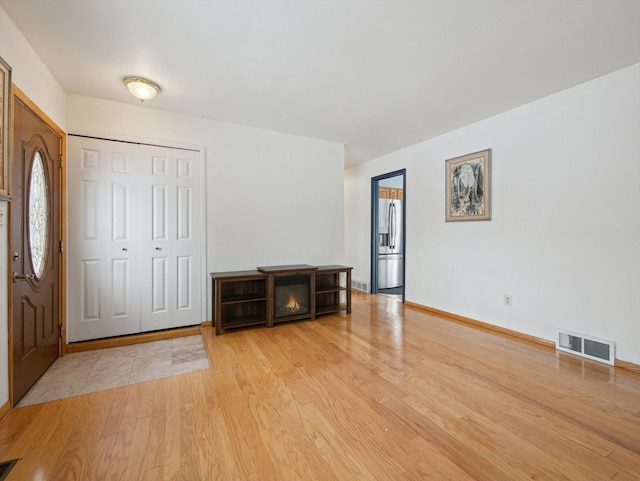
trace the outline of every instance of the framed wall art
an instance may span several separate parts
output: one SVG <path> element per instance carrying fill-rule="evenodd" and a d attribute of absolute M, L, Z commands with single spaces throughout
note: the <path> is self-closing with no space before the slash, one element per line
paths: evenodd
<path fill-rule="evenodd" d="M 446 160 L 446 221 L 491 220 L 491 148 L 483 151 Z"/>
<path fill-rule="evenodd" d="M 10 134 L 10 123 L 11 119 L 10 115 L 11 95 L 11 69 L 7 63 L 0 57 L 0 196 L 8 196 L 8 190 L 9 182 L 8 173 L 10 162 L 9 154 L 11 141 Z"/>

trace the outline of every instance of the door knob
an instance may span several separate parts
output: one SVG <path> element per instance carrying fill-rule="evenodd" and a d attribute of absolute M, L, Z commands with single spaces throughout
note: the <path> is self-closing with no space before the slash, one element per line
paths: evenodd
<path fill-rule="evenodd" d="M 160 251 L 162 250 L 162 247 L 155 247 L 155 250 Z"/>
<path fill-rule="evenodd" d="M 12 278 L 13 282 L 15 282 L 19 280 L 29 280 L 35 278 L 34 274 L 18 274 L 17 272 L 13 272 L 12 274 Z"/>

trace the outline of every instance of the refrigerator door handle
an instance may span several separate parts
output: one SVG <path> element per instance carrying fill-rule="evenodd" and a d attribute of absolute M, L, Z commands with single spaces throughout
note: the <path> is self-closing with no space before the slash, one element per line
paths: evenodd
<path fill-rule="evenodd" d="M 395 249 L 396 239 L 396 217 L 395 202 L 390 205 L 390 225 L 389 229 L 390 235 L 390 245 L 391 249 Z"/>
<path fill-rule="evenodd" d="M 387 218 L 388 224 L 388 229 L 389 237 L 388 244 L 389 248 L 392 248 L 392 242 L 393 244 L 392 238 L 393 232 L 392 215 L 391 208 L 392 210 L 392 205 L 391 202 L 388 206 Z"/>

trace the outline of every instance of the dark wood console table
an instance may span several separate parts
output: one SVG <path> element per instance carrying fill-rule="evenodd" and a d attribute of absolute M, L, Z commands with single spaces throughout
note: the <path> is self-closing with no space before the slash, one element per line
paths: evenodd
<path fill-rule="evenodd" d="M 302 264 L 294 265 L 260 267 L 256 270 L 211 273 L 212 282 L 213 324 L 217 336 L 229 329 L 257 325 L 273 327 L 275 323 L 303 319 L 315 319 L 317 315 L 340 312 L 344 310 L 347 314 L 351 314 L 351 267 L 339 265 L 315 266 Z M 281 318 L 276 313 L 274 298 L 277 284 L 282 279 L 288 279 L 296 276 L 308 277 L 309 287 L 308 309 L 303 313 L 290 315 Z"/>

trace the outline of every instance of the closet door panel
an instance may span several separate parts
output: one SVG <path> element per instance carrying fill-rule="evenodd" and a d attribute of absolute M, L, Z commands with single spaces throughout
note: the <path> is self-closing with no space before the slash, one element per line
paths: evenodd
<path fill-rule="evenodd" d="M 111 328 L 103 337 L 136 333 L 140 332 L 140 287 L 136 276 L 141 254 L 138 242 L 138 226 L 141 215 L 137 207 L 139 200 L 139 176 L 140 146 L 135 144 L 120 143 L 105 141 L 108 158 L 108 166 L 110 170 L 108 178 L 110 195 L 109 202 L 109 218 L 106 224 L 110 226 L 110 234 L 107 246 L 108 277 L 103 287 L 106 291 L 104 295 L 108 308 L 108 317 Z"/>
<path fill-rule="evenodd" d="M 153 256 L 166 259 L 166 265 L 163 271 L 167 277 L 162 277 L 154 269 L 155 264 L 151 264 L 145 275 L 150 281 L 149 289 L 143 292 L 142 300 L 143 306 L 148 305 L 153 308 L 142 310 L 142 330 L 153 330 L 200 324 L 202 320 L 201 299 L 202 294 L 201 283 L 202 275 L 200 265 L 201 259 L 199 221 L 194 210 L 194 199 L 199 198 L 199 152 L 175 149 L 153 148 L 149 153 L 150 176 L 143 189 L 147 191 L 151 204 L 148 208 L 151 213 L 152 223 L 143 227 L 143 237 L 146 250 Z M 155 310 L 155 295 L 160 292 L 166 293 L 166 310 Z"/>
<path fill-rule="evenodd" d="M 79 321 L 82 323 L 98 321 L 101 319 L 101 304 L 100 281 L 101 277 L 100 266 L 100 261 L 97 259 L 83 259 L 80 265 L 80 310 Z"/>
<path fill-rule="evenodd" d="M 169 313 L 168 290 L 168 259 L 165 257 L 154 257 L 152 260 L 152 280 L 151 278 L 152 302 L 151 313 L 157 315 Z"/>
<path fill-rule="evenodd" d="M 131 285 L 131 272 L 129 259 L 112 259 L 112 271 L 111 275 L 112 285 L 112 311 L 111 315 L 115 318 L 131 315 L 132 314 L 129 310 L 131 306 L 129 300 Z"/>
<path fill-rule="evenodd" d="M 202 288 L 201 255 L 201 227 L 199 218 L 200 212 L 204 205 L 200 190 L 200 179 L 202 174 L 200 170 L 199 152 L 178 150 L 174 154 L 175 162 L 174 166 L 176 178 L 175 187 L 176 204 L 175 239 L 176 286 L 173 294 L 176 298 L 176 307 L 173 319 L 173 326 L 183 326 L 201 323 L 203 319 L 201 310 Z"/>
<path fill-rule="evenodd" d="M 168 240 L 167 226 L 168 218 L 168 187 L 165 185 L 152 185 L 151 189 L 152 191 L 151 214 L 152 229 L 151 240 L 156 241 L 164 241 Z"/>
<path fill-rule="evenodd" d="M 193 309 L 193 300 L 192 295 L 193 291 L 192 280 L 192 269 L 193 260 L 191 256 L 177 256 L 177 310 L 180 311 Z"/>
<path fill-rule="evenodd" d="M 130 230 L 130 225 L 129 216 L 131 207 L 130 204 L 130 198 L 129 185 L 113 182 L 112 187 L 111 201 L 112 203 L 112 241 L 131 241 Z"/>
<path fill-rule="evenodd" d="M 191 233 L 192 229 L 193 211 L 192 207 L 191 196 L 192 192 L 190 187 L 178 186 L 177 189 L 177 198 L 178 202 L 177 209 L 177 241 L 189 241 L 193 238 Z"/>
<path fill-rule="evenodd" d="M 69 136 L 69 171 L 68 194 L 69 198 L 68 281 L 68 341 L 73 342 L 140 332 L 138 284 L 130 278 L 136 271 L 137 254 L 132 231 L 138 223 L 138 216 L 135 210 L 137 174 L 135 168 L 138 145 L 114 145 L 107 141 Z"/>
<path fill-rule="evenodd" d="M 172 328 L 172 312 L 175 307 L 170 294 L 171 285 L 174 284 L 175 272 L 171 261 L 172 255 L 170 237 L 171 214 L 175 200 L 171 195 L 171 184 L 170 165 L 172 161 L 170 149 L 153 147 L 144 151 L 145 158 L 142 164 L 146 172 L 142 179 L 141 186 L 143 198 L 141 210 L 150 214 L 149 219 L 142 222 L 141 239 L 145 264 L 141 272 L 142 290 L 142 304 L 141 319 L 143 331 L 149 331 Z"/>

